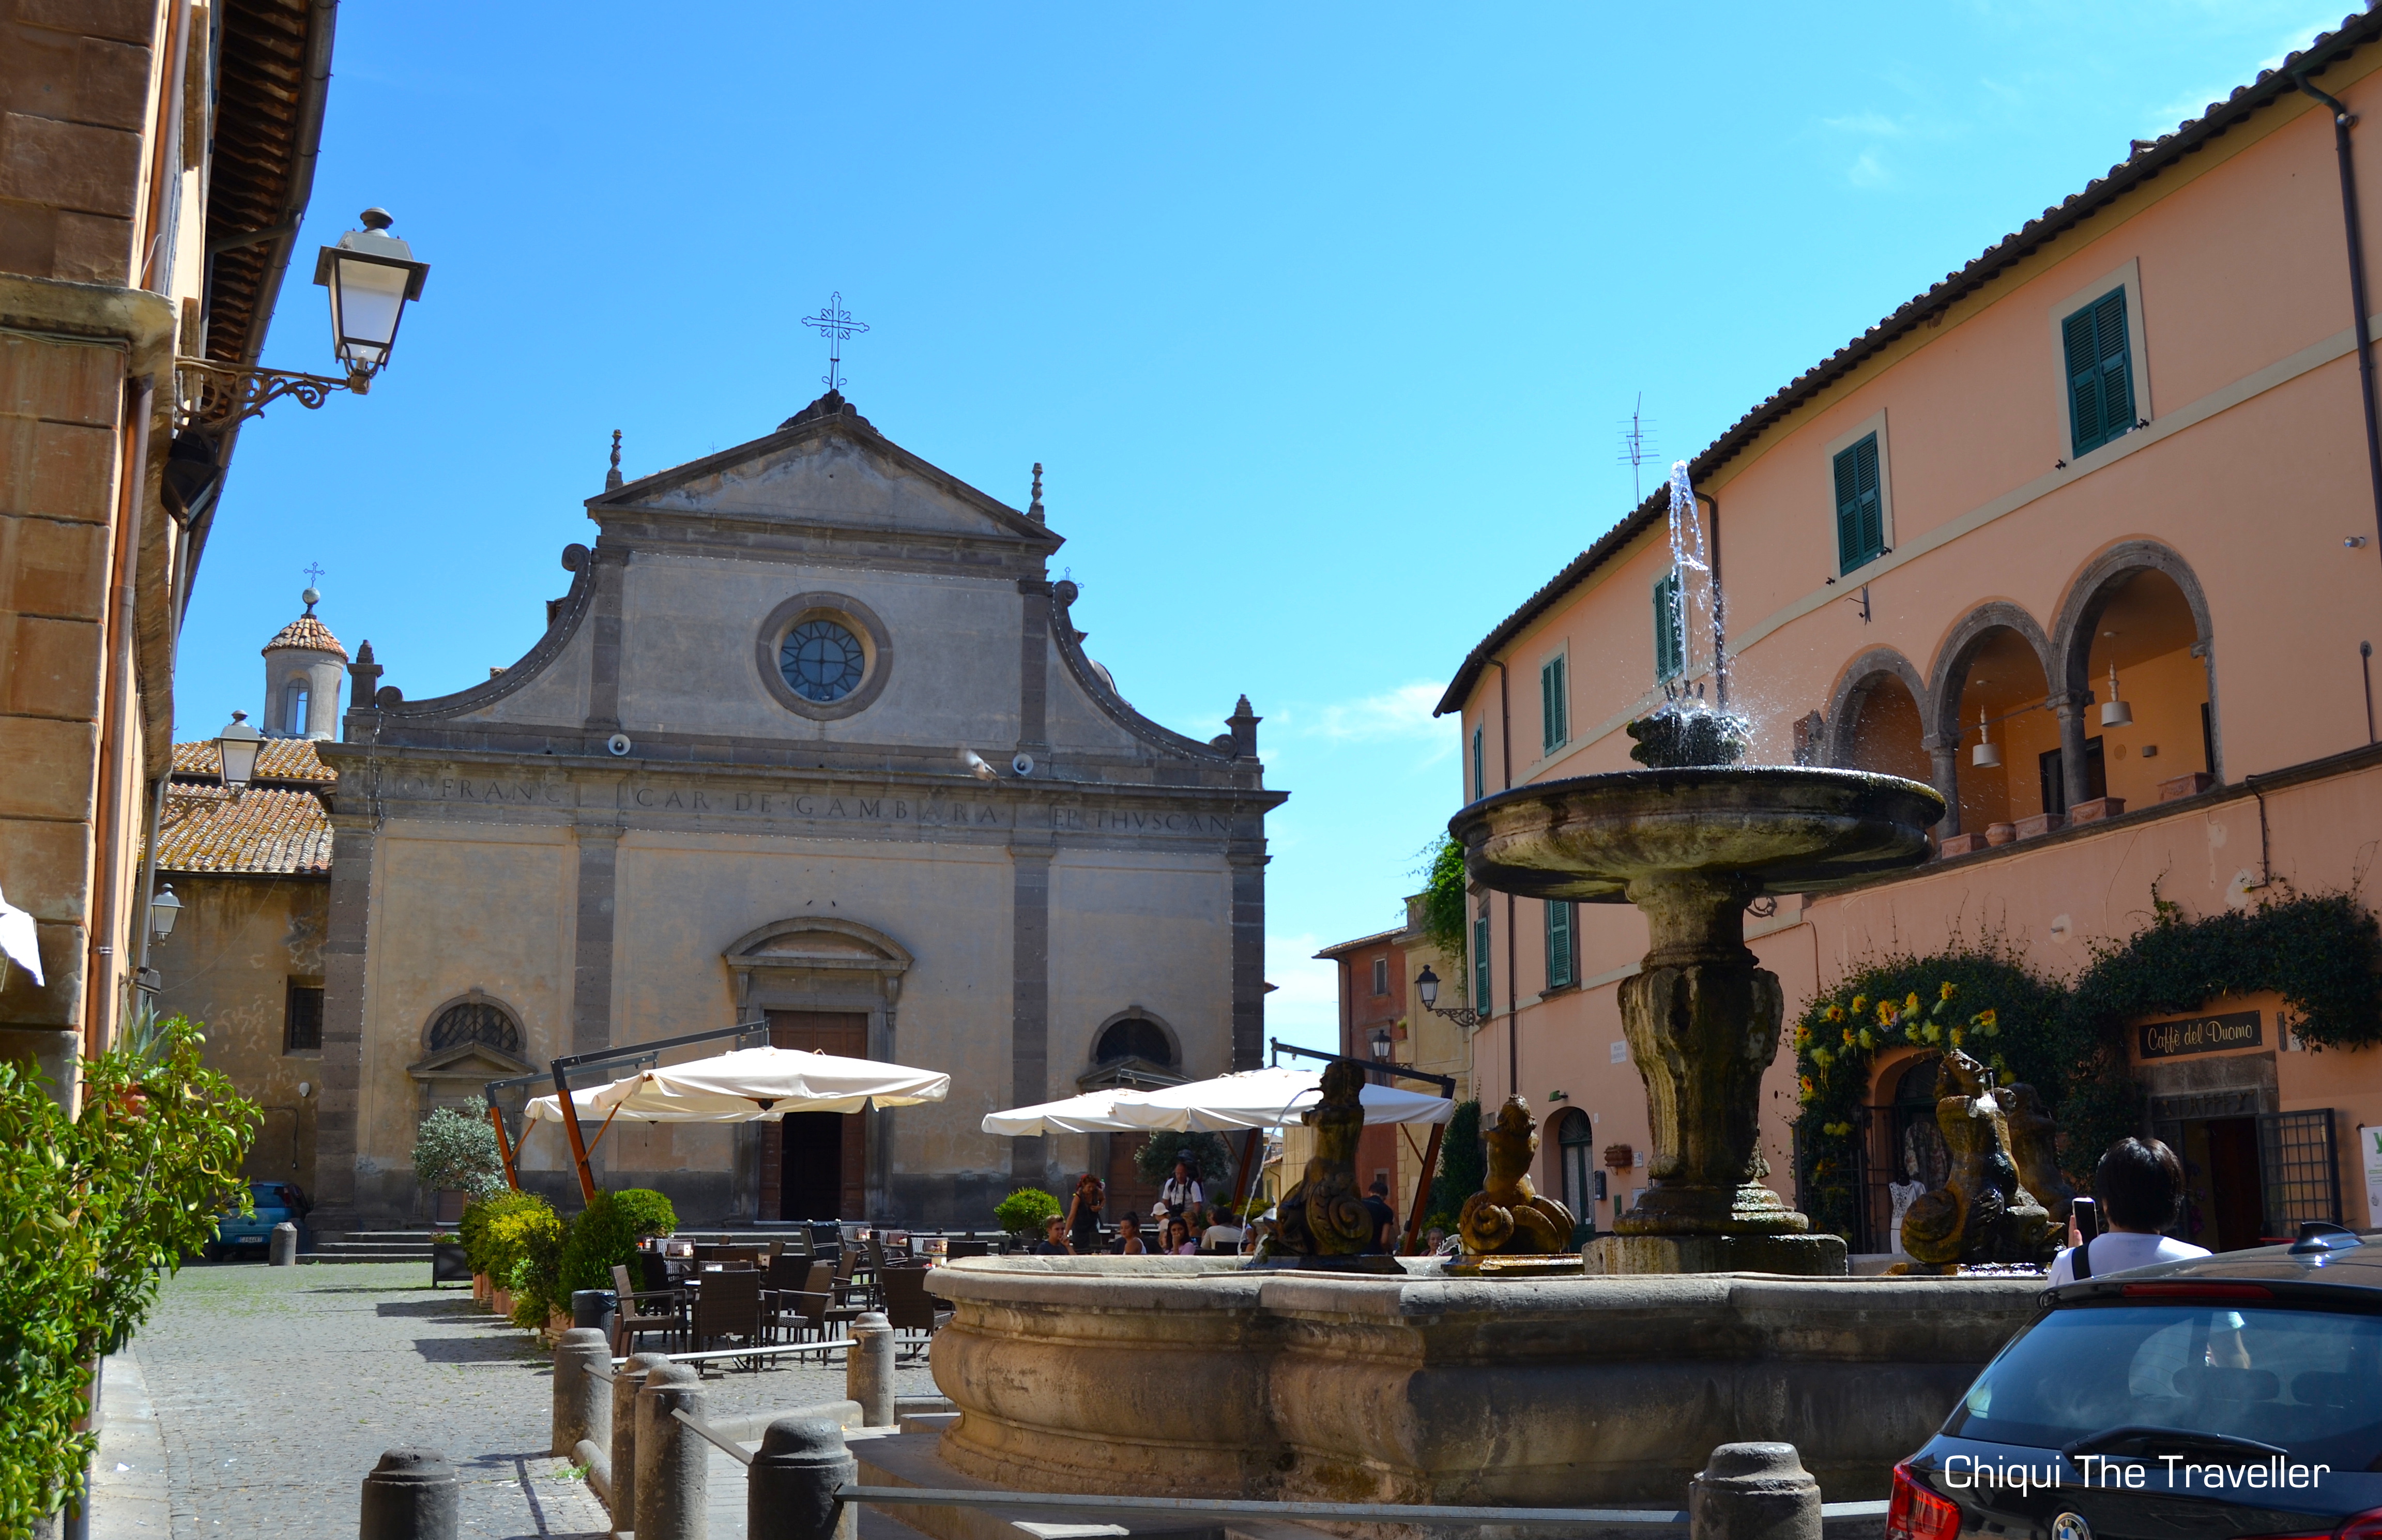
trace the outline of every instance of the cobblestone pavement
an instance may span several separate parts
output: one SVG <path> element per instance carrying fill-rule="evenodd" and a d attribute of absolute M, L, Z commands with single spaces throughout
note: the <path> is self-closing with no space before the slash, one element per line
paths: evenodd
<path fill-rule="evenodd" d="M 463 1481 L 462 1534 L 496 1537 L 600 1534 L 608 1528 L 600 1502 L 546 1451 L 550 1430 L 551 1361 L 534 1338 L 473 1306 L 461 1287 L 429 1287 L 422 1263 L 274 1268 L 252 1264 L 192 1266 L 166 1283 L 157 1308 L 127 1351 L 137 1362 L 163 1450 L 166 1505 L 173 1540 L 231 1535 L 332 1535 L 355 1533 L 361 1480 L 386 1449 L 417 1444 L 445 1452 Z M 842 1369 L 816 1364 L 707 1378 L 706 1411 L 717 1419 L 841 1398 Z M 104 1447 L 93 1509 L 94 1529 L 106 1525 L 113 1490 L 129 1498 L 155 1474 Z M 923 1361 L 900 1373 L 900 1395 L 933 1394 Z M 120 1532 L 153 1535 L 158 1530 L 136 1521 Z"/>

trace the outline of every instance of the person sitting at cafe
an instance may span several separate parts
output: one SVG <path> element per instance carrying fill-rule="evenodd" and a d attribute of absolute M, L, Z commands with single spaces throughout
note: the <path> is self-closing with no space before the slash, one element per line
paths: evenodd
<path fill-rule="evenodd" d="M 1205 1195 L 1187 1156 L 1177 1155 L 1172 1175 L 1160 1188 L 1159 1205 L 1169 1217 L 1186 1217 L 1190 1209 L 1205 1202 Z"/>
<path fill-rule="evenodd" d="M 1189 1256 L 1197 1254 L 1198 1245 L 1187 1220 L 1181 1218 L 1171 1218 L 1166 1221 L 1163 1234 L 1162 1253 L 1169 1255 Z"/>
<path fill-rule="evenodd" d="M 1200 1232 L 1202 1246 L 1211 1252 L 1233 1252 L 1238 1250 L 1246 1233 L 1242 1227 L 1230 1223 L 1227 1216 L 1216 1214 Z"/>
<path fill-rule="evenodd" d="M 1118 1227 L 1118 1241 L 1114 1249 L 1118 1255 L 1147 1255 L 1148 1249 L 1141 1238 L 1139 1217 L 1132 1213 L 1126 1213 L 1120 1217 Z"/>
<path fill-rule="evenodd" d="M 1395 1213 L 1388 1201 L 1389 1185 L 1385 1177 L 1376 1176 L 1369 1187 L 1363 1202 L 1372 1217 L 1373 1228 L 1370 1241 L 1365 1249 L 1369 1254 L 1387 1254 L 1395 1250 L 1397 1221 Z"/>
<path fill-rule="evenodd" d="M 1033 1255 L 1068 1255 L 1074 1254 L 1067 1240 L 1064 1216 L 1053 1215 L 1046 1224 L 1044 1238 L 1034 1247 Z"/>

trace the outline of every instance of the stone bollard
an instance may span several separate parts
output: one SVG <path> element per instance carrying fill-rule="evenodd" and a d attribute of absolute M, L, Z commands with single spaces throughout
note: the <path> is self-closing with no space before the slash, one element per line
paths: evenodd
<path fill-rule="evenodd" d="M 300 1235 L 295 1224 L 285 1221 L 275 1226 L 269 1237 L 269 1264 L 273 1266 L 295 1266 Z"/>
<path fill-rule="evenodd" d="M 857 1481 L 858 1464 L 847 1449 L 841 1425 L 828 1418 L 788 1416 L 770 1423 L 748 1471 L 747 1540 L 857 1540 L 857 1507 L 839 1502 L 833 1495 L 841 1485 Z"/>
<path fill-rule="evenodd" d="M 668 1364 L 649 1372 L 637 1398 L 633 1530 L 639 1540 L 706 1540 L 708 1443 L 670 1413 L 677 1409 L 701 1418 L 704 1399 L 695 1370 L 685 1365 Z"/>
<path fill-rule="evenodd" d="M 850 1326 L 851 1346 L 847 1350 L 847 1376 L 846 1398 L 860 1404 L 864 1427 L 891 1426 L 895 1423 L 894 1334 L 887 1317 L 879 1311 L 869 1311 L 860 1315 Z"/>
<path fill-rule="evenodd" d="M 610 1430 L 608 1405 L 609 1387 L 603 1377 L 609 1373 L 609 1342 L 603 1332 L 594 1328 L 573 1328 L 563 1333 L 554 1353 L 552 1401 L 552 1454 L 570 1459 L 579 1440 L 585 1439 L 608 1449 Z"/>
<path fill-rule="evenodd" d="M 1722 1445 L 1713 1449 L 1703 1470 L 1691 1480 L 1688 1498 L 1689 1540 L 1821 1540 L 1823 1521 L 1822 1496 L 1814 1479 L 1806 1472 L 1792 1443 L 1750 1442 Z"/>
<path fill-rule="evenodd" d="M 634 1515 L 635 1470 L 637 1443 L 635 1433 L 636 1399 L 649 1372 L 669 1364 L 666 1355 L 645 1351 L 632 1356 L 615 1370 L 612 1386 L 612 1432 L 609 1448 L 610 1485 L 608 1499 L 616 1531 L 632 1529 Z"/>
<path fill-rule="evenodd" d="M 388 1450 L 362 1481 L 359 1540 L 453 1540 L 459 1531 L 459 1489 L 456 1475 L 445 1457 L 435 1450 L 407 1448 Z"/>

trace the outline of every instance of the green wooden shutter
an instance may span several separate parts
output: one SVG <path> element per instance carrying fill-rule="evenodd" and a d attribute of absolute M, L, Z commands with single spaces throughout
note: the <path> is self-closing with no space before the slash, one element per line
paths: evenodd
<path fill-rule="evenodd" d="M 1474 1008 L 1480 1017 L 1485 1019 L 1492 1015 L 1491 919 L 1488 906 L 1484 902 L 1475 921 L 1473 939 L 1475 990 Z"/>
<path fill-rule="evenodd" d="M 1839 548 L 1840 575 L 1865 563 L 1884 551 L 1882 482 L 1877 437 L 1873 433 L 1836 455 L 1833 462 Z"/>
<path fill-rule="evenodd" d="M 2079 457 L 2132 429 L 2136 420 L 2124 289 L 2120 287 L 2067 317 L 2061 326 L 2070 395 L 2073 454 Z"/>
<path fill-rule="evenodd" d="M 1666 680 L 1678 675 L 1684 669 L 1684 650 L 1683 618 L 1680 611 L 1679 574 L 1674 571 L 1658 580 L 1653 590 L 1656 671 L 1658 679 Z"/>
<path fill-rule="evenodd" d="M 1569 901 L 1545 901 L 1545 929 L 1547 989 L 1553 990 L 1568 986 L 1575 982 L 1573 924 L 1573 906 Z"/>
<path fill-rule="evenodd" d="M 1556 657 L 1541 667 L 1541 685 L 1542 752 L 1551 754 L 1567 741 L 1566 700 L 1564 658 Z"/>

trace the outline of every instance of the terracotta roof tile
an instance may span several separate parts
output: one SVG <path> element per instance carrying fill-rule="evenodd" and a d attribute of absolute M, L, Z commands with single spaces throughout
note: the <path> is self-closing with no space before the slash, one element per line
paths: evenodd
<path fill-rule="evenodd" d="M 158 868 L 165 872 L 325 876 L 330 870 L 332 833 L 322 801 L 313 792 L 252 786 L 236 795 L 219 787 L 177 783 L 168 788 L 158 835 Z"/>
<path fill-rule="evenodd" d="M 295 620 L 282 629 L 262 651 L 265 653 L 283 648 L 300 648 L 334 653 L 344 661 L 349 656 L 345 648 L 328 630 L 326 626 L 310 611 Z"/>
<path fill-rule="evenodd" d="M 264 741 L 252 779 L 257 782 L 283 782 L 327 787 L 336 783 L 338 773 L 319 759 L 313 740 L 282 738 Z M 213 782 L 220 777 L 219 753 L 215 740 L 175 744 L 173 753 L 173 774 L 178 777 L 203 777 Z"/>

